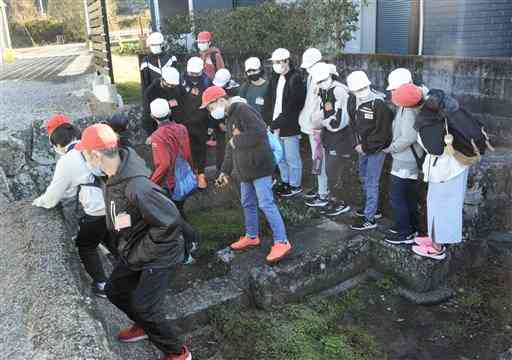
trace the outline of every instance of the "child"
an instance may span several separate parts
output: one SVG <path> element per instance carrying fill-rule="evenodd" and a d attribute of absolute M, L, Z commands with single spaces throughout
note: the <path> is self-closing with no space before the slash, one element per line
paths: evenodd
<path fill-rule="evenodd" d="M 378 208 L 380 179 L 386 154 L 382 150 L 390 145 L 392 138 L 392 124 L 393 114 L 384 101 L 382 95 L 376 93 L 370 87 L 371 83 L 364 71 L 353 71 L 347 78 L 348 89 L 354 94 L 349 98 L 348 109 L 355 142 L 354 148 L 359 155 L 359 173 L 366 199 L 364 210 L 360 210 L 355 214 L 363 219 L 360 222 L 350 227 L 355 230 L 362 231 L 377 228 L 375 220 Z"/>

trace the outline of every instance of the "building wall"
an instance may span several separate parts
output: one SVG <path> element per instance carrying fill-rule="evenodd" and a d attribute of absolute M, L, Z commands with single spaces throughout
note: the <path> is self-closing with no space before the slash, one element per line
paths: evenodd
<path fill-rule="evenodd" d="M 354 39 L 348 42 L 345 47 L 344 52 L 351 53 L 375 53 L 376 35 L 376 16 L 377 0 L 367 0 L 366 5 L 362 5 L 360 0 L 354 0 L 358 3 L 359 11 L 358 30 L 353 35 Z"/>
<path fill-rule="evenodd" d="M 512 0 L 425 0 L 424 55 L 447 55 L 487 57 L 488 56 L 512 56 Z"/>

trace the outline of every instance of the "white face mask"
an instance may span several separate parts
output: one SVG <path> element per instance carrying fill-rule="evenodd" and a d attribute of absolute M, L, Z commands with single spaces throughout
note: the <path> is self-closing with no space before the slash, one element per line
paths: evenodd
<path fill-rule="evenodd" d="M 198 47 L 200 51 L 205 51 L 210 47 L 209 43 L 198 43 Z"/>
<path fill-rule="evenodd" d="M 286 64 L 273 64 L 273 69 L 275 73 L 280 74 L 284 73 Z"/>
<path fill-rule="evenodd" d="M 329 78 L 324 81 L 320 82 L 318 85 L 319 88 L 323 90 L 327 90 L 331 87 L 332 83 L 332 79 Z"/>
<path fill-rule="evenodd" d="M 214 119 L 219 120 L 223 119 L 225 116 L 225 110 L 224 106 L 220 105 L 216 107 L 210 114 Z"/>
<path fill-rule="evenodd" d="M 364 98 L 370 95 L 371 90 L 370 87 L 367 87 L 365 88 L 354 92 L 354 95 L 358 98 Z"/>
<path fill-rule="evenodd" d="M 104 176 L 105 174 L 102 170 L 100 165 L 99 164 L 95 166 L 91 165 L 90 163 L 86 161 L 86 165 L 93 175 L 99 177 Z"/>
<path fill-rule="evenodd" d="M 151 53 L 155 54 L 159 54 L 162 53 L 162 49 L 161 45 L 151 45 L 150 48 Z"/>
<path fill-rule="evenodd" d="M 66 151 L 55 146 L 53 148 L 56 153 L 60 156 L 64 156 L 66 153 Z"/>

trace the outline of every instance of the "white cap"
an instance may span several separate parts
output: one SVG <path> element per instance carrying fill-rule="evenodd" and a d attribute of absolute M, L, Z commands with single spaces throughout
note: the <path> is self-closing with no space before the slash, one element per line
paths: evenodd
<path fill-rule="evenodd" d="M 192 57 L 188 60 L 187 67 L 187 72 L 194 73 L 198 73 L 203 71 L 204 66 L 204 62 L 201 58 L 197 57 Z"/>
<path fill-rule="evenodd" d="M 164 66 L 162 69 L 162 77 L 165 82 L 172 85 L 178 85 L 180 82 L 180 75 L 177 69 L 173 67 L 169 66 Z"/>
<path fill-rule="evenodd" d="M 330 77 L 332 73 L 332 67 L 328 64 L 321 62 L 318 63 L 314 65 L 313 65 L 310 71 L 312 78 L 313 83 L 318 83 Z"/>
<path fill-rule="evenodd" d="M 371 83 L 371 82 L 368 78 L 365 72 L 361 71 L 354 71 L 347 76 L 347 85 L 350 91 L 357 91 L 367 87 L 372 84 Z"/>
<path fill-rule="evenodd" d="M 160 45 L 164 42 L 164 38 L 162 34 L 159 32 L 154 32 L 150 34 L 147 39 L 147 45 L 150 46 L 155 46 Z"/>
<path fill-rule="evenodd" d="M 281 48 L 277 48 L 279 49 L 274 50 L 270 59 L 270 60 L 275 61 L 280 61 L 285 60 L 290 58 L 290 53 L 287 49 Z"/>
<path fill-rule="evenodd" d="M 259 70 L 261 67 L 261 62 L 259 58 L 255 57 L 250 57 L 252 58 L 248 58 L 245 62 L 245 70 L 246 72 L 250 70 Z"/>
<path fill-rule="evenodd" d="M 303 53 L 302 60 L 301 68 L 307 69 L 311 67 L 322 59 L 322 55 L 321 53 L 318 49 L 314 48 L 309 48 Z"/>
<path fill-rule="evenodd" d="M 170 108 L 168 103 L 165 99 L 159 98 L 157 98 L 150 103 L 150 111 L 152 116 L 158 119 L 161 118 L 167 117 L 170 113 Z"/>
<path fill-rule="evenodd" d="M 410 83 L 412 83 L 412 75 L 410 71 L 408 69 L 404 68 L 397 68 L 390 73 L 388 77 L 388 86 L 386 90 L 390 91 L 396 89 L 402 85 Z"/>
<path fill-rule="evenodd" d="M 231 80 L 231 74 L 229 70 L 224 68 L 218 70 L 215 75 L 212 83 L 216 86 L 223 87 Z"/>

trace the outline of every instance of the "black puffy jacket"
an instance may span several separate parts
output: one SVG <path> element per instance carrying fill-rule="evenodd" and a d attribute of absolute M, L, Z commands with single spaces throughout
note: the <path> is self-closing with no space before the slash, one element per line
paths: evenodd
<path fill-rule="evenodd" d="M 116 174 L 103 182 L 103 186 L 106 208 L 107 227 L 115 234 L 118 252 L 121 260 L 125 262 L 132 270 L 137 271 L 147 268 L 167 268 L 182 262 L 184 257 L 184 246 L 182 234 L 182 219 L 175 205 L 164 195 L 164 191 L 158 186 L 149 180 L 150 171 L 146 166 L 143 159 L 138 156 L 134 150 L 120 148 L 121 164 Z M 121 214 L 126 214 L 130 216 L 131 226 L 118 230 L 116 228 L 116 218 Z"/>

